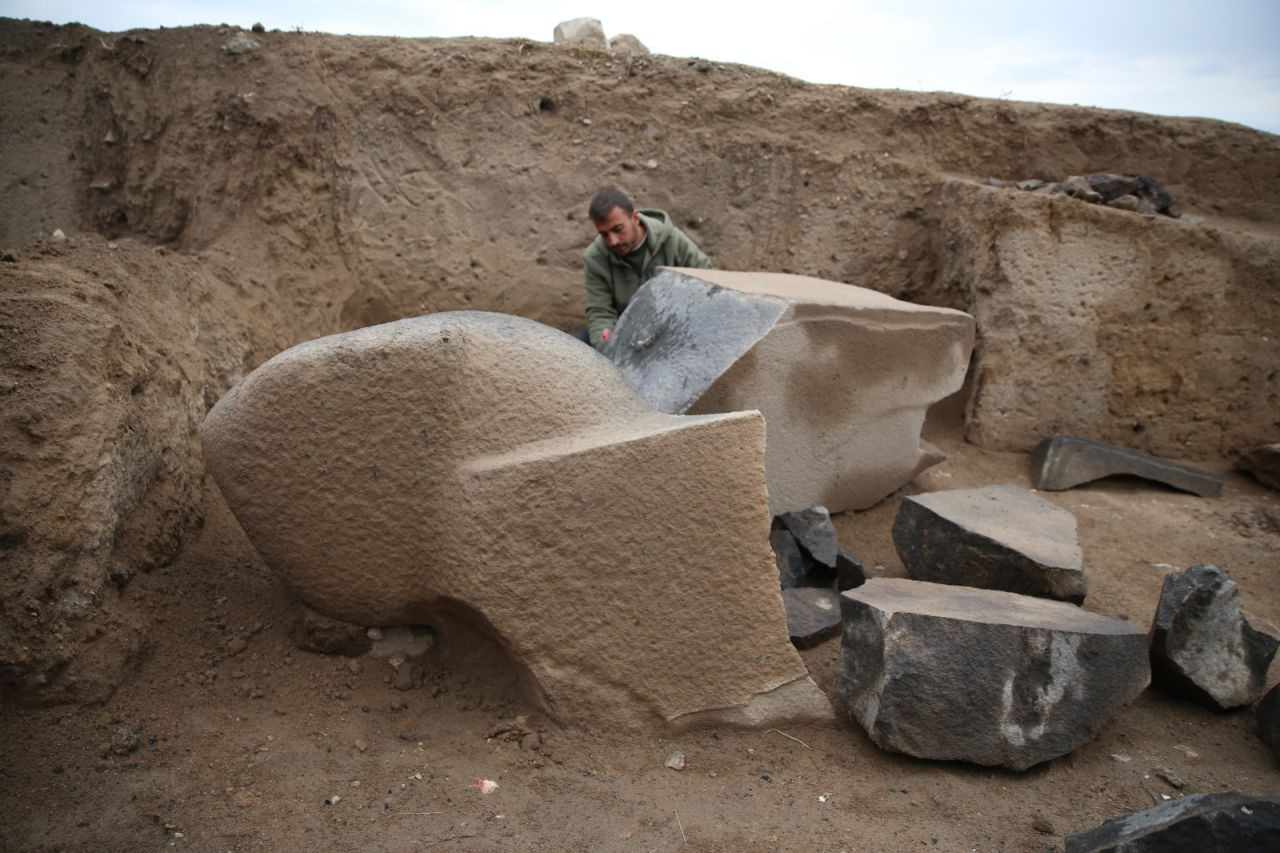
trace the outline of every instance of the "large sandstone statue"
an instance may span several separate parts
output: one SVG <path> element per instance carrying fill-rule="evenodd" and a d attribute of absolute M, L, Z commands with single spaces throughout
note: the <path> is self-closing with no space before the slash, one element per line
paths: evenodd
<path fill-rule="evenodd" d="M 531 321 L 497 314 L 458 311 L 399 321 L 304 343 L 269 360 L 228 393 L 210 412 L 202 429 L 208 467 L 261 557 L 310 605 L 327 615 L 366 625 L 425 623 L 463 617 L 502 644 L 530 678 L 536 698 L 560 719 L 583 721 L 758 724 L 830 716 L 830 707 L 789 643 L 771 548 L 763 462 L 763 420 L 756 411 L 686 418 L 653 412 L 605 359 L 573 338 Z"/>
<path fill-rule="evenodd" d="M 868 289 L 795 275 L 664 268 L 637 293 L 620 319 L 605 352 L 654 408 L 670 413 L 701 413 L 760 410 L 768 423 L 766 460 L 770 505 L 775 514 L 822 504 L 832 512 L 865 508 L 877 502 L 941 458 L 935 449 L 921 445 L 920 433 L 928 406 L 961 387 L 973 345 L 974 319 L 960 311 L 914 305 Z"/>

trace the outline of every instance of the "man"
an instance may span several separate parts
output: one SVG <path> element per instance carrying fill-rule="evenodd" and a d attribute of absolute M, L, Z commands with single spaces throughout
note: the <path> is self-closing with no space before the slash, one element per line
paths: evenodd
<path fill-rule="evenodd" d="M 598 347 L 602 341 L 607 341 L 620 315 L 641 285 L 653 276 L 657 266 L 712 267 L 710 262 L 689 237 L 672 224 L 666 211 L 654 209 L 636 210 L 631 201 L 621 190 L 611 187 L 599 191 L 590 203 L 589 215 L 599 235 L 583 253 L 585 269 L 587 330 L 591 344 Z"/>

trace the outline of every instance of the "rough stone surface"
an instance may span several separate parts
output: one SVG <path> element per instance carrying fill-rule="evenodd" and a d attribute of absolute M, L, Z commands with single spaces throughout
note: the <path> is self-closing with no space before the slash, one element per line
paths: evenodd
<path fill-rule="evenodd" d="M 232 36 L 223 46 L 222 51 L 229 55 L 236 55 L 254 52 L 260 49 L 260 44 L 245 32 L 241 31 Z"/>
<path fill-rule="evenodd" d="M 530 320 L 478 312 L 449 312 L 374 326 L 301 344 L 264 363 L 218 402 L 201 428 L 208 468 L 261 557 L 311 606 L 331 617 L 367 625 L 467 623 L 501 644 L 524 677 L 531 697 L 560 719 L 590 722 L 750 725 L 830 715 L 829 703 L 810 678 L 788 638 L 771 552 L 763 464 L 763 421 L 756 412 L 682 418 L 653 412 L 601 355 L 559 332 Z M 689 655 L 689 648 L 716 649 L 714 656 Z"/>
<path fill-rule="evenodd" d="M 1173 198 L 1156 179 L 1149 176 L 1128 176 L 1109 173 L 1100 173 L 1087 176 L 1087 180 L 1091 189 L 1099 194 L 1104 203 L 1110 203 L 1120 198 L 1131 197 L 1142 206 L 1142 212 L 1167 213 L 1173 203 Z"/>
<path fill-rule="evenodd" d="M 1255 709 L 1255 714 L 1261 739 L 1280 757 L 1280 683 L 1266 693 Z"/>
<path fill-rule="evenodd" d="M 914 579 L 1022 593 L 1078 603 L 1084 601 L 1087 584 L 1075 517 L 1069 512 L 1017 486 L 1007 484 L 975 489 L 952 490 L 909 496 L 903 500 L 891 531 L 895 546 L 909 575 Z"/>
<path fill-rule="evenodd" d="M 770 543 L 774 552 L 780 587 L 784 589 L 821 583 L 818 573 L 819 566 L 805 553 L 789 530 L 773 530 L 770 534 Z"/>
<path fill-rule="evenodd" d="M 646 56 L 650 55 L 648 48 L 635 36 L 631 34 L 619 34 L 612 37 L 608 40 L 608 50 L 615 52 L 620 52 Z"/>
<path fill-rule="evenodd" d="M 800 545 L 814 560 L 831 569 L 835 569 L 839 545 L 836 532 L 830 518 L 830 514 L 826 507 L 814 506 L 803 510 L 783 513 L 777 517 L 792 534 Z"/>
<path fill-rule="evenodd" d="M 800 648 L 811 648 L 837 632 L 841 621 L 841 607 L 839 595 L 833 590 L 814 587 L 783 589 L 782 594 L 789 634 L 794 645 Z"/>
<path fill-rule="evenodd" d="M 1119 707 L 1135 698 L 1150 681 L 1145 636 L 1126 624 L 1063 603 L 1009 593 L 899 579 L 873 578 L 861 587 L 842 594 L 843 637 L 838 677 L 840 693 L 853 717 L 880 747 L 924 758 L 965 761 L 1020 770 L 1068 753 L 1094 737 Z"/>
<path fill-rule="evenodd" d="M 1280 797 L 1256 796 L 1231 792 L 1195 794 L 1160 804 L 1150 809 L 1111 819 L 1095 828 L 1069 835 L 1065 843 L 1066 853 L 1170 853 L 1174 851 L 1231 851 L 1235 853 L 1266 853 L 1280 849 Z"/>
<path fill-rule="evenodd" d="M 836 563 L 837 587 L 842 592 L 860 586 L 868 580 L 865 569 L 858 555 L 846 548 L 842 547 L 838 550 Z"/>
<path fill-rule="evenodd" d="M 960 311 L 910 304 L 868 289 L 803 276 L 674 268 L 661 270 L 634 298 L 617 323 L 606 353 L 648 401 L 659 411 L 701 413 L 759 410 L 768 422 L 766 460 L 770 505 L 775 514 L 822 504 L 833 512 L 870 507 L 937 460 L 935 452 L 923 446 L 919 435 L 928 406 L 960 388 L 973 344 L 974 320 Z"/>
<path fill-rule="evenodd" d="M 1265 688 L 1267 671 L 1280 643 L 1274 636 L 1254 630 L 1240 611 L 1238 586 L 1221 568 L 1211 565 L 1199 565 L 1166 575 L 1151 631 L 1151 657 L 1154 685 L 1213 709 L 1223 711 L 1249 704 L 1258 699 Z"/>
<path fill-rule="evenodd" d="M 1272 443 L 1256 447 L 1241 455 L 1235 463 L 1235 467 L 1250 474 L 1260 482 L 1274 489 L 1280 489 L 1280 443 Z"/>
<path fill-rule="evenodd" d="M 607 44 L 601 22 L 597 19 L 586 17 L 581 17 L 562 22 L 555 27 L 553 34 L 553 42 L 557 44 L 571 44 L 591 47 L 603 50 L 607 49 Z"/>
<path fill-rule="evenodd" d="M 1144 452 L 1083 438 L 1058 434 L 1044 439 L 1035 447 L 1030 460 L 1033 482 L 1037 488 L 1049 490 L 1064 490 L 1107 476 L 1128 475 L 1163 483 L 1174 488 L 1204 497 L 1212 497 L 1221 494 L 1222 478 L 1201 469 L 1153 456 Z"/>

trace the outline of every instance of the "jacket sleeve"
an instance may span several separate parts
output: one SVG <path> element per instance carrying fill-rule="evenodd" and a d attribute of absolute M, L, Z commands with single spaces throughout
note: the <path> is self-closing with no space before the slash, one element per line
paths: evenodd
<path fill-rule="evenodd" d="M 585 313 L 591 346 L 599 346 L 603 329 L 611 329 L 616 325 L 618 314 L 615 308 L 606 270 L 593 263 L 589 256 L 584 256 L 586 299 Z"/>

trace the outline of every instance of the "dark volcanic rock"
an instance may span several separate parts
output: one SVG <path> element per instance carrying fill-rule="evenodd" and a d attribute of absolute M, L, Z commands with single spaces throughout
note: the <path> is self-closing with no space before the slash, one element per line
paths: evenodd
<path fill-rule="evenodd" d="M 863 565 L 859 557 L 853 552 L 846 548 L 840 547 L 837 553 L 836 569 L 837 579 L 837 589 L 843 591 L 861 586 L 868 579 Z"/>
<path fill-rule="evenodd" d="M 1276 686 L 1266 693 L 1255 709 L 1255 714 L 1260 735 L 1263 741 L 1269 745 L 1279 758 L 1280 756 L 1280 684 Z"/>
<path fill-rule="evenodd" d="M 1280 489 L 1280 443 L 1260 445 L 1244 453 L 1234 464 L 1237 469 L 1249 473 L 1260 482 L 1274 489 Z"/>
<path fill-rule="evenodd" d="M 1252 703 L 1263 693 L 1268 668 L 1280 642 L 1273 636 L 1254 630 L 1240 612 L 1238 587 L 1219 566 L 1199 565 L 1166 576 L 1151 631 L 1151 655 L 1153 684 L 1215 710 L 1223 711 Z"/>
<path fill-rule="evenodd" d="M 1012 484 L 976 489 L 953 490 L 910 496 L 903 500 L 892 529 L 893 541 L 907 571 L 913 579 L 1022 593 L 1080 603 L 1086 596 L 1086 581 L 1074 515 Z"/>
<path fill-rule="evenodd" d="M 776 517 L 792 534 L 803 549 L 816 561 L 829 568 L 835 569 L 839 546 L 836 532 L 830 518 L 830 514 L 826 507 L 814 506 L 803 510 L 783 513 Z"/>
<path fill-rule="evenodd" d="M 1234 792 L 1196 794 L 1164 803 L 1150 809 L 1111 819 L 1095 828 L 1067 836 L 1065 847 L 1066 853 L 1102 853 L 1109 850 L 1118 853 L 1151 853 L 1229 851 L 1233 853 L 1267 853 L 1280 849 L 1280 798 L 1248 795 Z"/>
<path fill-rule="evenodd" d="M 1222 478 L 1197 468 L 1157 457 L 1139 451 L 1078 437 L 1054 435 L 1041 441 L 1033 451 L 1030 460 L 1033 482 L 1038 489 L 1062 490 L 1108 476 L 1129 475 L 1160 482 L 1177 489 L 1206 497 L 1218 496 L 1222 491 Z"/>
<path fill-rule="evenodd" d="M 812 647 L 838 631 L 841 617 L 840 598 L 834 590 L 813 587 L 782 589 L 782 595 L 789 635 L 794 645 L 799 648 Z"/>
<path fill-rule="evenodd" d="M 899 579 L 873 578 L 861 587 L 841 594 L 843 630 L 838 688 L 852 715 L 880 747 L 925 758 L 957 760 L 1022 769 L 1068 753 L 1094 737 L 1118 708 L 1138 695 L 1150 680 L 1145 636 L 1126 624 L 1063 603 L 1009 593 Z"/>
<path fill-rule="evenodd" d="M 792 534 L 786 530 L 775 530 L 770 533 L 770 543 L 773 549 L 778 570 L 780 586 L 784 589 L 801 586 L 824 585 L 824 580 L 819 574 L 819 566 L 805 554 Z"/>

